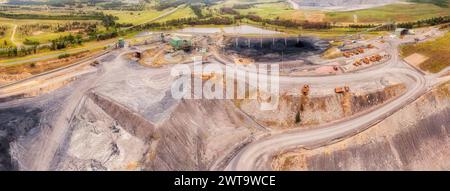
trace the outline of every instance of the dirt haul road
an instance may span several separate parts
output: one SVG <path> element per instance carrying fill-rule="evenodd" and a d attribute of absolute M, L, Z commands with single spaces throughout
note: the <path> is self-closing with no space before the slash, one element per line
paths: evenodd
<path fill-rule="evenodd" d="M 270 162 L 273 156 L 278 152 L 289 149 L 306 146 L 312 146 L 320 144 L 325 144 L 341 138 L 355 134 L 375 124 L 414 100 L 424 93 L 426 89 L 426 82 L 423 76 L 413 71 L 406 69 L 392 69 L 390 72 L 401 73 L 408 76 L 416 82 L 412 86 L 410 84 L 407 92 L 395 100 L 374 111 L 359 117 L 341 123 L 328 126 L 324 126 L 314 130 L 304 131 L 294 131 L 272 136 L 259 141 L 254 142 L 246 147 L 233 158 L 225 170 L 271 170 Z"/>
<path fill-rule="evenodd" d="M 29 170 L 51 170 L 54 161 L 58 151 L 63 145 L 65 139 L 68 133 L 74 114 L 78 113 L 79 108 L 85 100 L 86 93 L 93 88 L 113 79 L 124 72 L 123 66 L 128 64 L 130 62 L 125 59 L 123 55 L 138 50 L 121 49 L 123 50 L 116 50 L 95 59 L 96 60 L 108 60 L 106 61 L 102 61 L 96 73 L 92 75 L 84 75 L 83 80 L 76 80 L 79 82 L 72 88 L 62 91 L 64 92 L 56 91 L 60 94 L 69 94 L 69 96 L 65 98 L 57 114 L 50 117 L 43 121 L 48 121 L 47 125 L 51 129 L 45 129 L 48 133 L 33 144 L 28 150 L 26 158 L 31 159 L 28 164 L 22 164 L 20 169 Z M 25 104 L 28 102 L 46 102 L 49 98 L 46 96 L 40 96 L 33 99 L 22 99 L 6 103 L 0 104 L 0 108 L 7 108 Z M 60 71 L 59 70 L 45 75 L 51 75 Z M 88 63 L 94 61 L 89 59 Z M 65 70 L 71 70 L 69 68 Z"/>
<path fill-rule="evenodd" d="M 236 155 L 227 158 L 232 158 L 224 164 L 228 164 L 225 170 L 271 170 L 271 160 L 275 153 L 285 150 L 298 147 L 329 143 L 334 140 L 350 136 L 371 126 L 403 107 L 424 93 L 427 88 L 427 84 L 424 76 L 399 61 L 396 50 L 396 45 L 389 52 L 394 53 L 392 58 L 388 64 L 370 70 L 334 76 L 306 77 L 296 77 L 280 76 L 280 84 L 286 84 L 307 83 L 319 87 L 327 87 L 336 85 L 345 83 L 380 79 L 383 76 L 397 77 L 401 81 L 407 86 L 407 92 L 396 99 L 370 112 L 360 116 L 355 116 L 349 120 L 334 124 L 323 126 L 313 130 L 293 131 L 288 131 L 261 139 L 254 142 L 239 150 Z M 54 128 L 49 135 L 43 138 L 43 142 L 32 147 L 40 148 L 29 157 L 33 159 L 32 163 L 25 168 L 28 170 L 45 170 L 52 169 L 51 165 L 67 133 L 74 112 L 75 114 L 78 107 L 83 101 L 86 92 L 95 87 L 100 86 L 104 83 L 119 77 L 127 78 L 127 75 L 133 75 L 130 71 L 124 70 L 124 66 L 128 62 L 121 57 L 132 50 L 124 49 L 113 52 L 115 59 L 102 63 L 97 74 L 84 81 L 75 88 L 72 95 L 65 99 L 64 107 L 55 119 L 49 125 Z M 224 62 L 222 59 L 217 61 Z"/>
<path fill-rule="evenodd" d="M 351 136 L 364 130 L 374 125 L 405 106 L 424 94 L 430 84 L 422 74 L 415 70 L 399 59 L 398 52 L 398 42 L 392 42 L 392 46 L 388 50 L 392 55 L 392 59 L 381 67 L 375 67 L 371 69 L 358 72 L 335 76 L 313 77 L 296 77 L 280 76 L 280 85 L 284 83 L 303 83 L 317 85 L 329 83 L 344 83 L 352 81 L 358 81 L 370 79 L 379 76 L 400 75 L 400 79 L 404 82 L 407 87 L 407 92 L 394 100 L 372 111 L 361 116 L 355 116 L 348 120 L 334 124 L 325 125 L 312 130 L 295 130 L 269 136 L 249 144 L 232 157 L 225 169 L 229 171 L 240 170 L 246 171 L 255 170 L 272 170 L 271 165 L 272 159 L 277 153 L 291 149 L 305 147 L 312 147 L 329 144 L 335 141 Z"/>

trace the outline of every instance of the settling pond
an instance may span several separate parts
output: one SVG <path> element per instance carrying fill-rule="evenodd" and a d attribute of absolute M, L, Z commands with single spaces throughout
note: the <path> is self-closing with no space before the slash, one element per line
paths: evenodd
<path fill-rule="evenodd" d="M 305 57 L 322 53 L 329 47 L 328 41 L 312 37 L 296 37 L 278 38 L 280 37 L 266 38 L 233 37 L 226 40 L 226 44 L 224 50 L 226 55 L 234 54 L 253 59 L 259 62 L 274 62 L 279 61 L 300 60 L 304 60 Z"/>

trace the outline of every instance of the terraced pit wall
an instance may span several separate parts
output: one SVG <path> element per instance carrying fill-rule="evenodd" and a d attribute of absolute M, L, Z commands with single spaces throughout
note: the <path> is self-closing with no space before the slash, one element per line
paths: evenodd
<path fill-rule="evenodd" d="M 98 105 L 110 116 L 116 120 L 123 128 L 134 136 L 144 140 L 150 138 L 150 136 L 154 135 L 155 131 L 155 126 L 151 123 L 129 109 L 121 105 L 116 103 L 110 99 L 104 96 L 91 92 L 88 96 Z"/>
<path fill-rule="evenodd" d="M 311 150 L 301 149 L 290 151 L 286 151 L 275 158 L 272 165 L 275 170 L 450 170 L 450 137 L 450 81 L 447 84 L 441 85 L 398 112 L 394 114 L 380 123 L 361 133 L 335 144 Z"/>
<path fill-rule="evenodd" d="M 387 102 L 404 93 L 406 89 L 404 85 L 400 84 L 398 85 L 389 86 L 382 90 L 363 94 L 349 93 L 337 94 L 320 97 L 316 97 L 301 95 L 282 95 L 280 101 L 278 109 L 273 111 L 262 111 L 255 107 L 259 105 L 256 100 L 244 100 L 239 102 L 238 106 L 246 113 L 263 125 L 272 128 L 293 128 L 318 125 L 334 121 L 363 112 Z"/>
<path fill-rule="evenodd" d="M 151 123 L 139 114 L 125 107 L 119 103 L 107 97 L 91 92 L 86 102 L 71 125 L 72 133 L 66 140 L 67 144 L 61 153 L 59 161 L 55 166 L 59 170 L 199 170 L 208 170 L 218 159 L 246 142 L 251 133 L 254 124 L 235 108 L 231 101 L 225 100 L 181 100 L 169 117 L 155 124 Z"/>
<path fill-rule="evenodd" d="M 14 161 L 11 155 L 11 143 L 15 141 L 19 138 L 28 134 L 30 130 L 34 128 L 39 126 L 40 117 L 42 110 L 38 108 L 26 107 L 17 107 L 15 108 L 0 109 L 0 171 L 15 170 L 19 170 L 17 161 Z"/>

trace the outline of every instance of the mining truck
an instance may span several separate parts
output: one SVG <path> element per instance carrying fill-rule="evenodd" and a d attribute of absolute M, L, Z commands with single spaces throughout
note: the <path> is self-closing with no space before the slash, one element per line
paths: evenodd
<path fill-rule="evenodd" d="M 350 91 L 350 88 L 347 86 L 343 86 L 345 87 L 339 87 L 335 88 L 335 92 L 338 93 L 345 93 Z"/>
<path fill-rule="evenodd" d="M 305 84 L 302 89 L 302 91 L 304 95 L 308 95 L 310 90 L 310 86 L 307 84 Z"/>

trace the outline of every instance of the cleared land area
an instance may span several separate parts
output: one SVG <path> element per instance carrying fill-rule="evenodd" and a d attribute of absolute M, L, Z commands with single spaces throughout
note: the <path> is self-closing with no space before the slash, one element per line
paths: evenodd
<path fill-rule="evenodd" d="M 186 18 L 196 17 L 196 16 L 193 11 L 190 7 L 186 6 L 187 7 L 182 7 L 178 9 L 178 10 L 171 14 L 157 21 L 162 22 L 175 19 Z"/>
<path fill-rule="evenodd" d="M 272 167 L 277 170 L 376 170 L 447 170 L 450 164 L 448 158 L 450 154 L 449 145 L 449 128 L 450 104 L 449 100 L 450 81 L 437 87 L 400 111 L 371 128 L 357 135 L 331 145 L 312 149 L 299 149 L 287 151 L 276 157 Z"/>
<path fill-rule="evenodd" d="M 401 51 L 405 61 L 421 69 L 432 59 L 438 59 L 429 66 L 444 68 L 449 65 L 449 48 L 448 20 L 431 19 L 430 26 L 421 25 L 408 35 L 392 35 L 394 27 L 387 26 L 385 31 L 374 31 L 366 29 L 388 21 L 401 23 L 440 16 L 441 12 L 413 11 L 379 5 L 375 8 L 370 6 L 352 12 L 357 5 L 382 0 L 289 0 L 298 1 L 346 3 L 345 10 L 296 10 L 285 0 L 230 0 L 218 1 L 164 0 L 130 5 L 106 2 L 99 5 L 63 5 L 51 9 L 67 12 L 65 18 L 75 20 L 59 20 L 61 11 L 46 17 L 38 17 L 22 7 L 10 8 L 24 12 L 21 17 L 2 14 L 11 19 L 0 19 L 0 37 L 17 43 L 19 55 L 10 49 L 0 60 L 0 124 L 0 170 L 267 170 L 446 170 L 450 168 L 450 136 L 450 115 L 449 84 L 437 85 L 450 79 L 450 75 L 440 75 L 420 72 L 407 65 L 399 56 L 399 48 L 412 52 Z M 208 90 L 220 94 L 220 87 L 228 91 L 235 90 L 236 99 L 207 98 Z M 197 96 L 197 87 L 203 87 L 201 99 L 177 99 L 174 90 L 178 89 Z M 329 21 L 328 14 L 343 14 L 342 21 Z M 22 50 L 40 43 L 41 50 L 28 53 Z M 371 25 L 347 26 L 356 20 L 363 24 L 365 18 Z M 96 22 L 82 25 L 71 23 L 83 16 L 86 20 L 76 22 Z M 270 78 L 270 91 L 260 82 Z M 80 34 L 71 40 L 59 34 Z M 186 84 L 177 84 L 184 77 L 192 81 Z M 51 14 L 50 8 L 40 8 L 43 14 Z M 398 17 L 406 21 L 392 20 Z M 419 6 L 436 7 L 429 4 Z M 197 71 L 199 65 L 204 71 Z"/>
<path fill-rule="evenodd" d="M 223 5 L 230 6 L 238 4 L 253 4 L 270 3 L 278 2 L 281 0 L 226 0 L 228 1 L 224 1 L 218 5 Z"/>
<path fill-rule="evenodd" d="M 222 7 L 233 7 L 241 5 L 247 5 L 250 7 L 246 9 L 234 9 L 242 15 L 252 14 L 257 15 L 263 18 L 268 19 L 277 19 L 275 18 L 290 20 L 301 21 L 306 20 L 314 22 L 321 21 L 325 16 L 322 11 L 312 10 L 297 10 L 293 9 L 291 5 L 286 2 L 274 1 L 266 1 L 262 2 L 258 1 L 257 3 L 233 3 L 233 1 L 227 1 L 223 3 L 216 5 L 211 8 L 215 9 L 219 9 Z"/>
<path fill-rule="evenodd" d="M 325 11 L 309 9 L 303 9 L 295 10 L 288 2 L 270 1 L 242 2 L 226 1 L 211 8 L 215 9 L 219 9 L 222 7 L 232 7 L 245 4 L 249 5 L 249 8 L 245 9 L 234 9 L 242 15 L 252 14 L 257 15 L 263 18 L 272 19 L 283 19 L 300 21 L 307 20 L 311 22 L 319 22 L 326 21 L 340 23 L 353 23 L 355 20 L 354 16 L 357 16 L 358 23 L 382 23 L 391 21 L 402 22 L 414 21 L 424 19 L 440 16 L 445 16 L 450 13 L 450 9 L 432 4 L 410 4 L 402 3 L 364 9 L 351 11 Z"/>
<path fill-rule="evenodd" d="M 354 23 L 354 15 L 356 15 L 359 23 L 375 23 L 392 21 L 401 22 L 413 21 L 418 20 L 430 18 L 440 16 L 445 16 L 450 14 L 449 9 L 440 7 L 430 4 L 393 4 L 380 7 L 368 9 L 354 11 L 338 12 L 332 12 L 326 13 L 326 20 L 331 22 L 346 23 Z"/>
<path fill-rule="evenodd" d="M 251 8 L 247 9 L 238 9 L 238 11 L 242 14 L 254 14 L 259 16 L 263 18 L 268 18 L 273 19 L 278 17 L 283 18 L 290 18 L 292 14 L 294 14 L 298 16 L 298 18 L 292 18 L 295 19 L 303 19 L 303 15 L 297 13 L 301 13 L 301 11 L 297 11 L 292 9 L 287 3 L 266 3 L 268 4 L 263 4 L 253 5 Z"/>
<path fill-rule="evenodd" d="M 43 29 L 44 25 L 49 26 L 53 26 L 55 27 L 59 25 L 63 25 L 67 23 L 76 22 L 98 22 L 96 21 L 80 21 L 72 20 L 68 21 L 58 20 L 38 20 L 18 19 L 14 19 L 0 18 L 0 25 L 4 25 L 9 26 L 6 34 L 2 37 L 0 37 L 0 41 L 3 45 L 5 39 L 7 40 L 7 44 L 11 45 L 11 40 L 12 30 L 15 24 L 17 25 L 17 29 L 13 39 L 15 42 L 20 44 L 27 39 L 34 41 L 37 41 L 41 43 L 46 43 L 61 36 L 65 36 L 69 34 L 75 34 L 79 31 L 75 30 L 73 31 L 57 32 L 53 31 L 49 28 L 50 29 Z M 25 34 L 21 31 L 21 27 L 31 26 L 38 24 L 41 26 L 42 30 L 37 29 L 30 34 Z M 99 25 L 98 25 L 99 29 L 104 29 Z"/>
<path fill-rule="evenodd" d="M 138 24 L 142 24 L 148 22 L 148 21 L 156 18 L 168 10 L 159 11 L 155 10 L 135 11 L 129 11 L 109 10 L 104 10 L 103 13 L 113 15 L 119 18 L 116 22 L 121 23 L 125 23 Z"/>
<path fill-rule="evenodd" d="M 84 43 L 83 45 L 72 48 L 64 49 L 63 50 L 51 51 L 43 52 L 38 54 L 34 54 L 22 57 L 15 57 L 11 58 L 3 59 L 0 60 L 0 66 L 9 66 L 13 65 L 29 63 L 55 58 L 62 54 L 74 54 L 82 52 L 87 50 L 92 51 L 103 49 L 108 46 L 115 42 L 116 42 L 117 39 L 108 39 L 110 40 L 99 41 L 95 41 Z"/>
<path fill-rule="evenodd" d="M 11 40 L 11 36 L 13 31 L 14 25 L 10 23 L 1 23 L 0 21 L 0 26 L 5 27 L 6 30 L 4 31 L 3 35 L 0 35 L 0 48 L 2 48 L 10 46 L 12 44 Z"/>
<path fill-rule="evenodd" d="M 430 58 L 418 65 L 420 69 L 434 73 L 436 73 L 442 70 L 450 65 L 450 49 L 447 47 L 450 47 L 450 33 L 447 33 L 446 35 L 436 40 L 427 42 L 409 45 L 406 45 L 401 48 L 401 52 L 402 56 L 407 57 L 417 53 L 425 56 Z"/>

